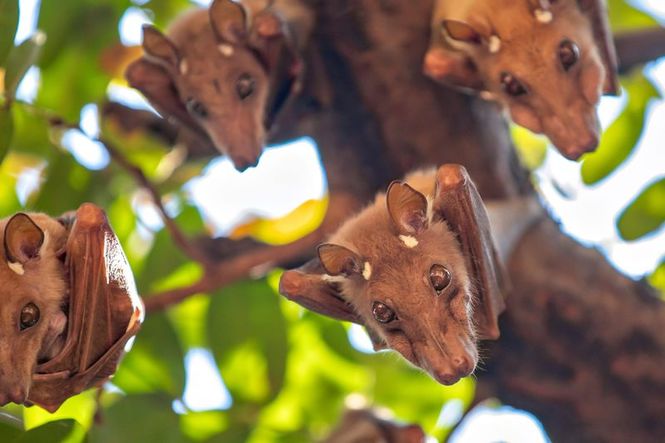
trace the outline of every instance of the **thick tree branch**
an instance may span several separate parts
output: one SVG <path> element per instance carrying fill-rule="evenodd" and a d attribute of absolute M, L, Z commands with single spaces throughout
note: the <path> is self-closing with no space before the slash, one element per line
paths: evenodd
<path fill-rule="evenodd" d="M 644 64 L 655 59 L 665 56 L 665 28 L 657 27 L 656 28 L 646 29 L 618 34 L 614 37 L 619 63 L 619 72 L 623 74 L 629 72 L 633 67 Z"/>

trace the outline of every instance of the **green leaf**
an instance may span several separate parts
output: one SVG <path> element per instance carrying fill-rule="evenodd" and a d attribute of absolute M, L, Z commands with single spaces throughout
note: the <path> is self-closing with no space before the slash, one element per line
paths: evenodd
<path fill-rule="evenodd" d="M 609 5 L 609 18 L 612 29 L 614 32 L 631 30 L 654 26 L 658 26 L 658 22 L 654 18 L 630 5 L 626 0 L 610 0 Z"/>
<path fill-rule="evenodd" d="M 640 71 L 623 82 L 623 86 L 628 96 L 628 101 L 623 112 L 603 134 L 600 144 L 596 152 L 584 156 L 581 171 L 583 182 L 588 185 L 595 184 L 610 175 L 633 151 L 643 132 L 647 107 L 650 100 L 660 96 L 657 90 L 651 83 Z"/>
<path fill-rule="evenodd" d="M 656 269 L 649 278 L 649 282 L 656 288 L 661 291 L 661 297 L 665 300 L 665 259 Z"/>
<path fill-rule="evenodd" d="M 647 187 L 621 214 L 617 223 L 620 235 L 625 240 L 630 241 L 635 240 L 659 229 L 665 222 L 665 177 Z"/>
<path fill-rule="evenodd" d="M 172 400 L 165 395 L 151 394 L 149 395 L 131 395 L 122 398 L 104 410 L 103 415 L 104 419 L 102 424 L 93 428 L 89 435 L 89 443 L 147 442 L 176 443 L 191 441 L 180 432 L 178 416 L 173 412 L 171 405 Z"/>
<path fill-rule="evenodd" d="M 12 114 L 10 110 L 4 107 L 0 108 L 0 164 L 1 164 L 9 150 L 10 144 L 11 144 L 14 132 L 14 127 Z"/>
<path fill-rule="evenodd" d="M 212 297 L 208 318 L 208 340 L 228 388 L 235 400 L 257 403 L 263 403 L 276 395 L 283 383 L 287 352 L 286 325 L 280 310 L 278 297 L 264 280 L 240 282 L 226 288 L 222 292 Z"/>
<path fill-rule="evenodd" d="M 50 422 L 29 431 L 21 435 L 14 443 L 43 443 L 62 442 L 69 441 L 69 437 L 76 432 L 79 425 L 71 419 Z"/>
<path fill-rule="evenodd" d="M 19 13 L 19 0 L 0 0 L 0 65 L 4 66 L 4 63 L 10 51 L 13 46 L 16 33 L 18 27 Z"/>
<path fill-rule="evenodd" d="M 46 40 L 46 34 L 38 30 L 32 37 L 26 40 L 10 52 L 7 62 L 5 77 L 5 95 L 9 98 L 13 98 L 18 86 L 30 67 L 36 63 L 39 58 L 42 48 Z"/>
<path fill-rule="evenodd" d="M 168 393 L 174 398 L 180 397 L 184 389 L 185 380 L 184 355 L 177 336 L 171 324 L 164 313 L 148 315 L 137 337 L 133 347 L 123 360 L 116 374 L 111 382 L 127 393 L 148 393 L 160 391 Z"/>

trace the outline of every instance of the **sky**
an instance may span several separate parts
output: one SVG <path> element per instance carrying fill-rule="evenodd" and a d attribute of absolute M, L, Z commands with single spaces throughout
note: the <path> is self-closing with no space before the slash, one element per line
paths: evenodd
<path fill-rule="evenodd" d="M 631 157 L 611 176 L 597 185 L 588 188 L 581 182 L 578 163 L 567 161 L 555 149 L 549 148 L 544 164 L 536 171 L 537 182 L 544 203 L 566 232 L 583 243 L 600 249 L 618 269 L 636 279 L 653 270 L 662 259 L 665 252 L 665 226 L 646 238 L 632 242 L 621 241 L 616 229 L 616 216 L 650 183 L 665 176 L 665 102 L 659 99 L 649 106 L 647 129 Z M 222 158 L 212 161 L 202 176 L 191 181 L 187 186 L 187 191 L 218 235 L 228 234 L 235 226 L 252 216 L 275 217 L 286 214 L 308 199 L 320 199 L 326 194 L 326 181 L 314 141 L 306 138 L 285 146 L 267 148 L 258 166 L 241 174 L 234 169 L 228 159 Z M 487 442 L 536 443 L 548 441 L 540 425 L 531 414 L 509 408 L 481 405 L 468 414 L 451 439 L 452 443 Z M 174 404 L 174 410 L 194 410 L 225 409 L 231 406 L 232 400 L 224 385 L 210 352 L 196 348 L 186 355 L 187 385 L 182 401 Z M 99 131 L 97 107 L 92 103 L 82 110 L 81 119 L 84 134 L 74 130 L 67 133 L 63 143 L 82 164 L 94 170 L 103 169 L 110 160 L 104 148 L 91 140 Z M 127 45 L 139 44 L 141 39 L 141 25 L 150 21 L 139 7 L 129 8 L 118 25 L 122 42 Z M 39 0 L 20 0 L 21 16 L 16 41 L 20 42 L 35 32 L 37 22 L 36 9 Z M 152 109 L 137 92 L 113 84 L 108 91 L 110 97 L 140 108 Z M 607 127 L 627 102 L 624 98 L 603 98 L 598 110 L 603 126 Z M 33 102 L 39 83 L 39 69 L 32 68 L 19 87 L 18 98 Z M 665 95 L 665 59 L 648 64 L 645 72 Z M 633 4 L 655 14 L 665 24 L 665 0 L 635 0 Z M 362 352 L 371 352 L 371 345 L 362 328 L 355 326 L 350 329 L 350 342 Z M 461 419 L 461 405 L 450 403 L 443 406 L 440 422 L 453 423 Z M 22 178 L 21 195 L 27 195 L 27 190 L 38 185 L 39 175 L 33 171 Z M 156 230 L 161 226 L 154 214 L 147 224 Z M 565 190 L 565 198 L 557 189 Z M 149 219 L 149 211 L 141 211 Z M 242 194 L 233 191 L 242 188 Z M 206 0 L 195 3 L 208 4 Z"/>

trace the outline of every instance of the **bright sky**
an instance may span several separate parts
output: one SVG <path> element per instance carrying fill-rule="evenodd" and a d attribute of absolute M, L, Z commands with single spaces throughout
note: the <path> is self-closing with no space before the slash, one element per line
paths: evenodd
<path fill-rule="evenodd" d="M 580 181 L 579 164 L 565 160 L 552 148 L 548 153 L 545 163 L 536 173 L 543 197 L 555 217 L 560 219 L 563 229 L 582 242 L 600 248 L 619 269 L 635 277 L 648 273 L 662 260 L 665 249 L 665 227 L 647 238 L 634 242 L 624 242 L 619 239 L 615 224 L 616 215 L 649 183 L 665 176 L 665 126 L 659 123 L 665 122 L 665 103 L 661 100 L 650 105 L 647 129 L 634 154 L 610 177 L 596 186 L 586 187 Z M 258 166 L 242 174 L 235 171 L 228 160 L 221 158 L 210 163 L 202 177 L 192 180 L 187 189 L 191 197 L 220 234 L 226 234 L 236 225 L 252 215 L 275 217 L 289 212 L 305 200 L 322 197 L 326 191 L 325 179 L 315 145 L 311 139 L 302 139 L 292 144 L 266 150 Z M 547 441 L 538 422 L 531 415 L 505 407 L 497 409 L 480 406 L 468 415 L 451 440 L 456 443 L 501 441 L 538 443 Z M 191 410 L 227 409 L 233 402 L 221 379 L 212 357 L 207 350 L 196 349 L 189 352 L 186 359 L 187 384 L 183 399 L 184 405 Z M 91 169 L 102 169 L 109 163 L 108 153 L 89 139 L 99 132 L 97 106 L 90 104 L 82 110 L 81 116 L 84 133 L 70 130 L 65 137 L 64 144 L 80 162 Z M 141 25 L 150 21 L 139 7 L 128 8 L 119 25 L 119 33 L 124 44 L 138 44 L 141 39 Z M 16 42 L 22 41 L 36 30 L 37 17 L 35 13 L 39 0 L 20 0 L 21 16 Z M 151 109 L 137 92 L 113 85 L 109 87 L 109 96 L 135 107 Z M 18 89 L 18 97 L 27 101 L 34 100 L 40 77 L 39 69 L 32 68 Z M 625 103 L 625 99 L 604 98 L 599 109 L 605 127 L 616 117 Z M 665 95 L 665 60 L 650 65 L 646 72 Z M 352 345 L 364 352 L 371 352 L 371 345 L 362 328 L 353 326 L 349 335 Z M 665 24 L 665 2 L 661 0 L 634 0 L 634 4 L 654 12 Z M 442 410 L 442 420 L 459 420 L 458 405 L 448 403 Z M 22 178 L 22 193 L 37 184 L 38 175 L 33 171 Z M 563 198 L 553 184 L 565 190 L 571 198 Z M 206 5 L 210 0 L 191 0 Z"/>

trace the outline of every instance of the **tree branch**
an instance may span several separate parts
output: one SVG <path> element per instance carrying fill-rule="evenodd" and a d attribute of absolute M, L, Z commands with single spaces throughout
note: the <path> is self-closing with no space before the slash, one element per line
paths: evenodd
<path fill-rule="evenodd" d="M 621 74 L 629 72 L 635 66 L 640 65 L 661 57 L 665 55 L 665 28 L 659 27 L 645 29 L 623 33 L 616 35 L 614 39 L 619 63 L 619 71 Z"/>

